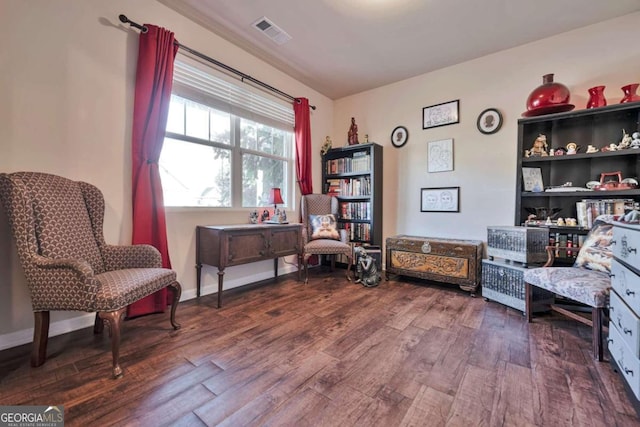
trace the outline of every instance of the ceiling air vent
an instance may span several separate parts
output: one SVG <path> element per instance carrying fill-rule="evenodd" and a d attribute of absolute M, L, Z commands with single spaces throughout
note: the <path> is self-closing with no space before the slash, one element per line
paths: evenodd
<path fill-rule="evenodd" d="M 263 17 L 253 23 L 253 26 L 280 46 L 293 38 L 283 30 L 276 25 L 266 17 Z"/>

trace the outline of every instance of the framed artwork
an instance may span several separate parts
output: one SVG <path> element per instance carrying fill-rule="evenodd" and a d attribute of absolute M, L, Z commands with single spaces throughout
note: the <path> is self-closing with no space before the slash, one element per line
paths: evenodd
<path fill-rule="evenodd" d="M 443 139 L 445 140 L 432 141 L 428 143 L 428 158 L 427 160 L 428 172 L 436 172 L 453 171 L 453 139 Z"/>
<path fill-rule="evenodd" d="M 536 168 L 522 167 L 522 174 L 524 191 L 529 192 L 540 192 L 544 191 L 543 179 L 542 178 L 541 168 Z"/>
<path fill-rule="evenodd" d="M 409 136 L 406 127 L 402 126 L 398 126 L 391 132 L 391 142 L 393 146 L 398 148 L 403 146 L 407 141 Z"/>
<path fill-rule="evenodd" d="M 460 212 L 460 187 L 439 187 L 437 188 L 421 188 L 421 212 Z"/>
<path fill-rule="evenodd" d="M 425 129 L 459 123 L 459 100 L 455 100 L 422 108 L 423 110 L 423 129 Z"/>
<path fill-rule="evenodd" d="M 477 120 L 477 127 L 480 132 L 484 134 L 492 134 L 497 132 L 501 128 L 503 120 L 501 113 L 497 109 L 493 108 L 488 108 L 481 112 Z"/>

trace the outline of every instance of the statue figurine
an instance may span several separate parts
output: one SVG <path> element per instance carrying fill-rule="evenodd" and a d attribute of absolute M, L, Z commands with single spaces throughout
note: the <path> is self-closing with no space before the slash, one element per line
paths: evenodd
<path fill-rule="evenodd" d="M 329 136 L 326 136 L 325 142 L 323 144 L 321 148 L 321 154 L 324 155 L 332 148 L 332 142 Z"/>
<path fill-rule="evenodd" d="M 545 135 L 540 134 L 535 140 L 531 149 L 525 151 L 525 157 L 541 157 L 548 156 L 548 147 Z"/>
<path fill-rule="evenodd" d="M 364 137 L 364 142 L 362 143 L 367 143 L 369 142 L 369 138 L 368 134 L 365 134 Z"/>
<path fill-rule="evenodd" d="M 632 137 L 624 130 L 622 132 L 622 138 L 619 144 L 615 147 L 619 150 L 625 149 L 630 147 L 632 141 Z"/>
<path fill-rule="evenodd" d="M 254 211 L 251 211 L 249 216 L 250 222 L 250 223 L 255 224 L 259 223 L 258 222 L 258 218 L 259 218 L 257 210 L 252 210 Z"/>
<path fill-rule="evenodd" d="M 355 256 L 357 260 L 356 271 L 357 279 L 354 283 L 362 283 L 363 286 L 368 287 L 374 287 L 378 285 L 381 280 L 381 276 L 379 272 L 374 258 L 370 256 L 362 246 L 354 247 Z"/>
<path fill-rule="evenodd" d="M 353 116 L 351 119 L 351 125 L 348 132 L 348 144 L 351 145 L 355 145 L 359 144 L 358 139 L 358 128 L 355 122 L 355 118 Z"/>

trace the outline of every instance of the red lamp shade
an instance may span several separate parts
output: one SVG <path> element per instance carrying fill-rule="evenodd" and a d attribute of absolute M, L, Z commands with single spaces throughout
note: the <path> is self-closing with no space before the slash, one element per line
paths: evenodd
<path fill-rule="evenodd" d="M 268 202 L 269 204 L 273 204 L 275 208 L 277 204 L 284 204 L 281 193 L 281 189 L 279 188 L 271 188 L 269 195 Z"/>

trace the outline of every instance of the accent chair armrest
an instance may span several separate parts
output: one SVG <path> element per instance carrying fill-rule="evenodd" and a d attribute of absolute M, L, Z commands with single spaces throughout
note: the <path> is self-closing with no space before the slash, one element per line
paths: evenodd
<path fill-rule="evenodd" d="M 93 311 L 95 304 L 96 294 L 100 285 L 99 281 L 95 278 L 93 269 L 86 261 L 68 258 L 60 258 L 56 259 L 44 257 L 40 255 L 30 255 L 31 264 L 24 272 L 32 280 L 29 280 L 33 311 L 70 310 Z"/>
<path fill-rule="evenodd" d="M 109 271 L 132 268 L 162 268 L 162 259 L 159 251 L 154 246 L 144 244 L 138 245 L 106 245 L 101 248 L 106 270 Z"/>

